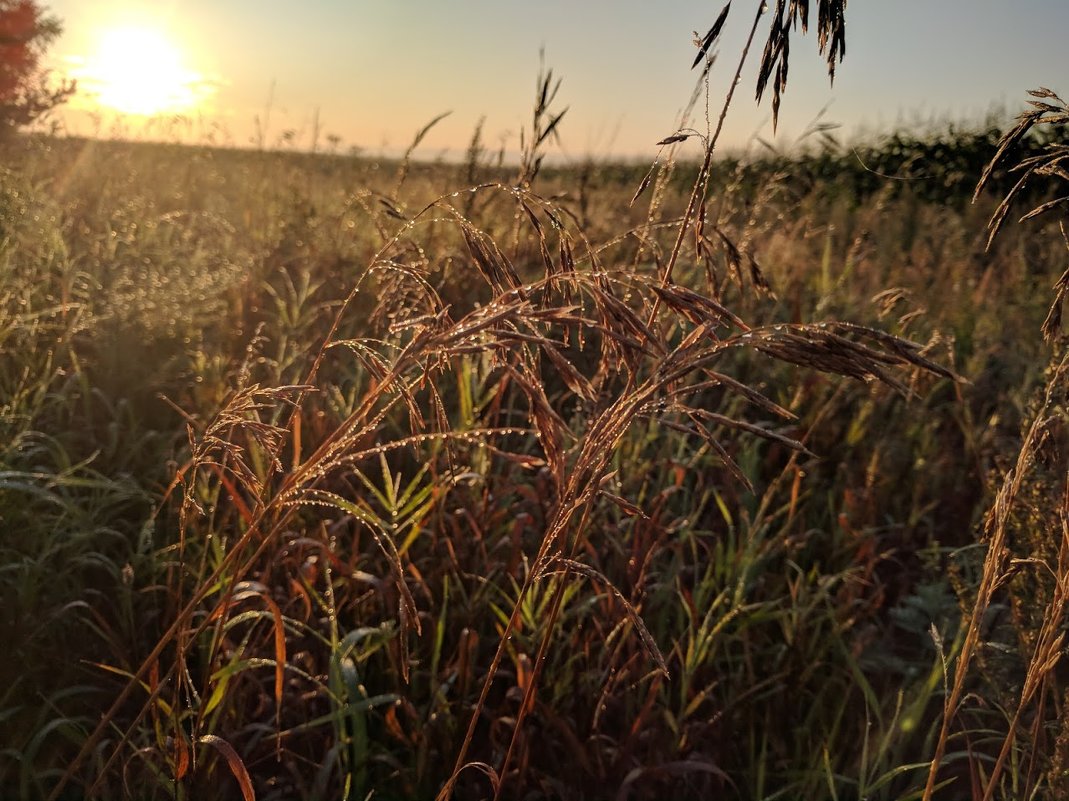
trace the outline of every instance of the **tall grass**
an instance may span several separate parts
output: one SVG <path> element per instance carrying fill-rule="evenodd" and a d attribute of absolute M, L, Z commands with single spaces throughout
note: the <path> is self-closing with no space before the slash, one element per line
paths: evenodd
<path fill-rule="evenodd" d="M 616 168 L 575 174 L 542 166 L 562 114 L 550 73 L 543 74 L 519 173 L 489 159 L 474 135 L 468 165 L 382 164 L 339 157 L 65 140 L 28 140 L 3 181 L 3 449 L 0 468 L 6 693 L 0 696 L 0 787 L 20 797 L 252 798 L 604 797 L 909 798 L 925 793 L 1024 798 L 1061 782 L 1057 708 L 1062 557 L 1045 536 L 1061 519 L 1060 368 L 1044 373 L 1040 331 L 1063 248 L 1042 215 L 1005 230 L 985 251 L 987 218 L 1006 209 L 987 197 L 970 207 L 922 182 L 887 182 L 873 191 L 813 171 L 819 159 L 731 163 L 715 158 L 716 129 L 700 134 L 702 164 L 688 183 L 673 140 L 648 176 Z M 778 98 L 795 4 L 779 8 L 761 72 Z M 838 17 L 820 15 L 819 28 L 834 60 Z M 1047 558 L 1057 580 L 1025 581 Z M 1003 558 L 999 542 L 1020 546 L 1016 562 Z M 712 30 L 697 64 L 710 68 Z"/>

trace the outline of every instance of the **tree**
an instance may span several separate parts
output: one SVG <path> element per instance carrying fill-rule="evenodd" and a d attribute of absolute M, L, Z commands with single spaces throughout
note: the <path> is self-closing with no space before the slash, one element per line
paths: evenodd
<path fill-rule="evenodd" d="M 52 84 L 46 71 L 40 68 L 40 61 L 46 49 L 62 32 L 60 21 L 55 17 L 46 15 L 34 0 L 0 0 L 0 133 L 8 132 L 31 123 L 64 102 L 75 91 L 75 83 L 68 81 Z"/>

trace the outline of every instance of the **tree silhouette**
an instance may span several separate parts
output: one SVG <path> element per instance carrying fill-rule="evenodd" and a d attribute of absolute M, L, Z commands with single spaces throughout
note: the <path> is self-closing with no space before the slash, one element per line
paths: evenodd
<path fill-rule="evenodd" d="M 34 0 L 0 0 L 0 134 L 8 133 L 37 119 L 65 101 L 75 91 L 74 83 L 65 81 L 55 85 L 49 82 L 47 73 L 40 68 L 40 60 L 46 48 L 60 35 L 62 28 L 59 20 L 44 13 Z"/>

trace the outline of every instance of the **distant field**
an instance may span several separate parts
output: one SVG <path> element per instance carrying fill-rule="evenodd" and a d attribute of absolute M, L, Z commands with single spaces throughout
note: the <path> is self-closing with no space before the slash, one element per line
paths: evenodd
<path fill-rule="evenodd" d="M 0 174 L 0 672 L 0 797 L 44 798 L 73 764 L 68 797 L 137 798 L 432 799 L 459 759 L 506 770 L 503 798 L 916 798 L 924 786 L 985 558 L 985 518 L 1017 457 L 1061 345 L 1040 334 L 1067 251 L 1053 217 L 1008 225 L 988 250 L 987 222 L 1017 175 L 999 172 L 974 204 L 970 197 L 999 134 L 955 131 L 923 139 L 901 136 L 856 151 L 816 145 L 808 155 L 716 163 L 704 217 L 678 235 L 697 166 L 666 160 L 637 197 L 649 167 L 596 163 L 518 173 L 476 147 L 461 165 L 79 140 L 26 139 L 11 145 Z M 971 798 L 1013 732 L 996 798 L 1054 797 L 1064 789 L 1068 732 L 1055 671 L 1033 688 L 1028 675 L 1057 588 L 1039 560 L 1056 561 L 1064 515 L 1064 389 L 1050 397 L 1031 466 L 1006 518 L 1005 549 L 1019 561 L 993 594 L 950 733 L 936 798 Z M 469 766 L 452 789 L 458 799 L 492 797 L 490 771 Z M 1023 688 L 1036 700 L 1014 720 Z"/>

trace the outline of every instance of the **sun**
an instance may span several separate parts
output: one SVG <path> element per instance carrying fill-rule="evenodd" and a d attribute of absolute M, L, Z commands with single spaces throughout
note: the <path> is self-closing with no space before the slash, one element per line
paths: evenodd
<path fill-rule="evenodd" d="M 193 110 L 206 96 L 208 84 L 201 75 L 186 66 L 182 52 L 160 29 L 138 26 L 110 28 L 101 33 L 96 53 L 85 60 L 83 67 L 77 72 L 80 83 L 92 93 L 97 104 L 128 115 L 149 116 L 167 113 L 180 113 Z"/>

